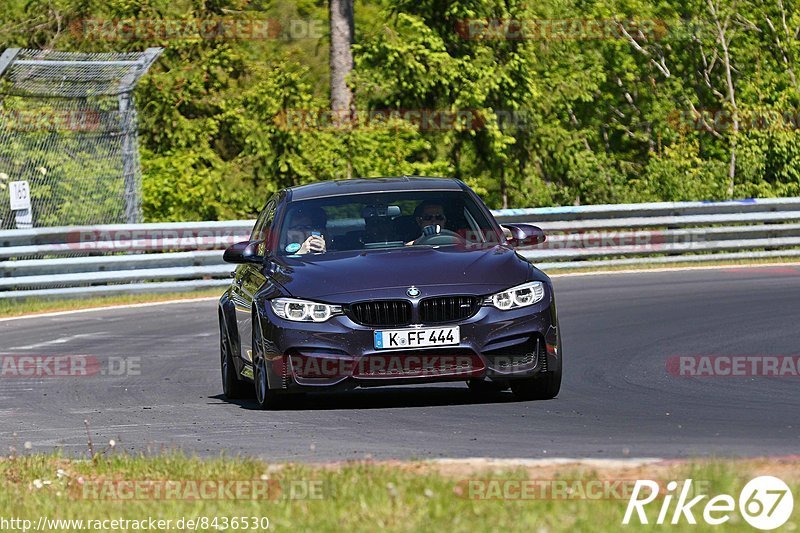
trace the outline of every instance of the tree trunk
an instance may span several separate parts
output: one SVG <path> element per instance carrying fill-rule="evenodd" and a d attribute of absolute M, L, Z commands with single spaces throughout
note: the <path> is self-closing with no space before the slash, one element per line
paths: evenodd
<path fill-rule="evenodd" d="M 736 146 L 739 129 L 739 124 L 738 111 L 735 96 L 735 89 L 731 72 L 731 61 L 727 44 L 724 40 L 722 40 L 724 55 L 724 62 L 728 92 L 728 97 L 732 110 L 733 131 L 732 131 L 730 147 L 731 152 L 728 176 L 728 180 L 727 195 L 728 199 L 733 199 L 735 185 L 736 169 Z M 720 31 L 721 40 L 724 34 Z"/>
<path fill-rule="evenodd" d="M 353 0 L 329 0 L 331 38 L 330 53 L 330 73 L 331 107 L 335 117 L 341 117 L 346 121 L 350 117 L 352 102 L 352 94 L 345 80 L 353 68 L 353 58 L 351 48 L 354 36 L 354 5 Z"/>
<path fill-rule="evenodd" d="M 500 189 L 502 205 L 502 209 L 508 209 L 508 190 L 506 177 L 505 172 L 505 167 L 503 164 L 500 168 Z"/>
<path fill-rule="evenodd" d="M 734 194 L 736 173 L 736 146 L 739 129 L 739 122 L 738 111 L 735 94 L 735 87 L 732 75 L 732 62 L 729 48 L 730 36 L 726 35 L 726 31 L 729 26 L 729 17 L 724 22 L 724 24 L 720 22 L 719 14 L 715 5 L 711 0 L 707 0 L 707 4 L 712 15 L 717 31 L 718 40 L 723 52 L 723 64 L 725 71 L 725 79 L 728 93 L 727 98 L 731 108 L 733 128 L 730 140 L 730 148 L 731 152 L 728 175 L 727 194 L 728 199 L 732 199 Z"/>

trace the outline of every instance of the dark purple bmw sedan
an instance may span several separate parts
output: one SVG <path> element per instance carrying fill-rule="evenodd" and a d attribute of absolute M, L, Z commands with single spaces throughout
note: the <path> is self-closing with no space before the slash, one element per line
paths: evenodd
<path fill-rule="evenodd" d="M 559 394 L 563 352 L 551 279 L 516 252 L 515 247 L 538 244 L 546 240 L 540 228 L 524 224 L 499 225 L 477 195 L 461 181 L 455 179 L 398 177 L 323 182 L 281 190 L 270 199 L 258 218 L 249 240 L 226 249 L 224 261 L 238 264 L 232 282 L 219 301 L 221 367 L 224 395 L 230 399 L 254 395 L 260 407 L 270 408 L 291 400 L 292 394 L 315 390 L 464 380 L 476 393 L 507 390 L 524 399 L 549 399 Z"/>

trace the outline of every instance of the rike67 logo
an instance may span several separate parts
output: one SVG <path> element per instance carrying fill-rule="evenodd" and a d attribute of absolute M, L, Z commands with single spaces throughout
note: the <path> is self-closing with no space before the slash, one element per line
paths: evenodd
<path fill-rule="evenodd" d="M 749 481 L 741 491 L 738 498 L 738 511 L 749 525 L 760 530 L 774 530 L 787 522 L 793 511 L 793 496 L 787 484 L 777 477 L 769 476 L 760 476 Z M 720 525 L 729 521 L 737 506 L 737 502 L 732 495 L 723 494 L 712 497 L 702 504 L 710 496 L 702 494 L 689 499 L 692 489 L 692 479 L 686 479 L 680 489 L 677 481 L 669 481 L 655 524 L 663 524 L 671 517 L 669 522 L 673 525 L 684 523 L 698 524 L 694 513 L 702 513 L 702 519 L 709 525 Z M 640 524 L 649 524 L 645 507 L 659 498 L 660 488 L 657 482 L 650 480 L 637 480 L 624 515 L 622 525 L 628 525 L 635 514 Z M 672 503 L 677 493 L 677 500 L 673 510 Z"/>

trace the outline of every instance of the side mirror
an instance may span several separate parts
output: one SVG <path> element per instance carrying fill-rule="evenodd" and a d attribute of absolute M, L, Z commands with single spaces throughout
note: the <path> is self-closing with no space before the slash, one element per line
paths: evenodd
<path fill-rule="evenodd" d="M 234 244 L 225 250 L 223 257 L 224 262 L 237 264 L 252 263 L 259 263 L 263 262 L 264 257 L 258 253 L 258 246 L 262 243 L 261 239 L 256 241 L 245 241 Z"/>
<path fill-rule="evenodd" d="M 521 223 L 519 224 L 507 224 L 500 226 L 511 234 L 506 238 L 507 244 L 514 247 L 523 246 L 530 246 L 540 244 L 546 242 L 546 236 L 541 228 L 534 225 Z"/>

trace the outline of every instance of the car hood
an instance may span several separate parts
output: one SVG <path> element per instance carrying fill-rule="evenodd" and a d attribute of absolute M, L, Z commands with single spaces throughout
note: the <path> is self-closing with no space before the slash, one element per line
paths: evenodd
<path fill-rule="evenodd" d="M 505 246 L 475 249 L 451 246 L 447 247 L 418 247 L 332 253 L 299 257 L 277 257 L 271 263 L 272 277 L 294 297 L 329 301 L 333 303 L 343 303 L 365 298 L 405 297 L 405 290 L 412 286 L 419 288 L 422 296 L 445 293 L 488 294 L 528 281 L 533 271 L 545 281 L 547 276 L 532 268 L 529 262 Z"/>

